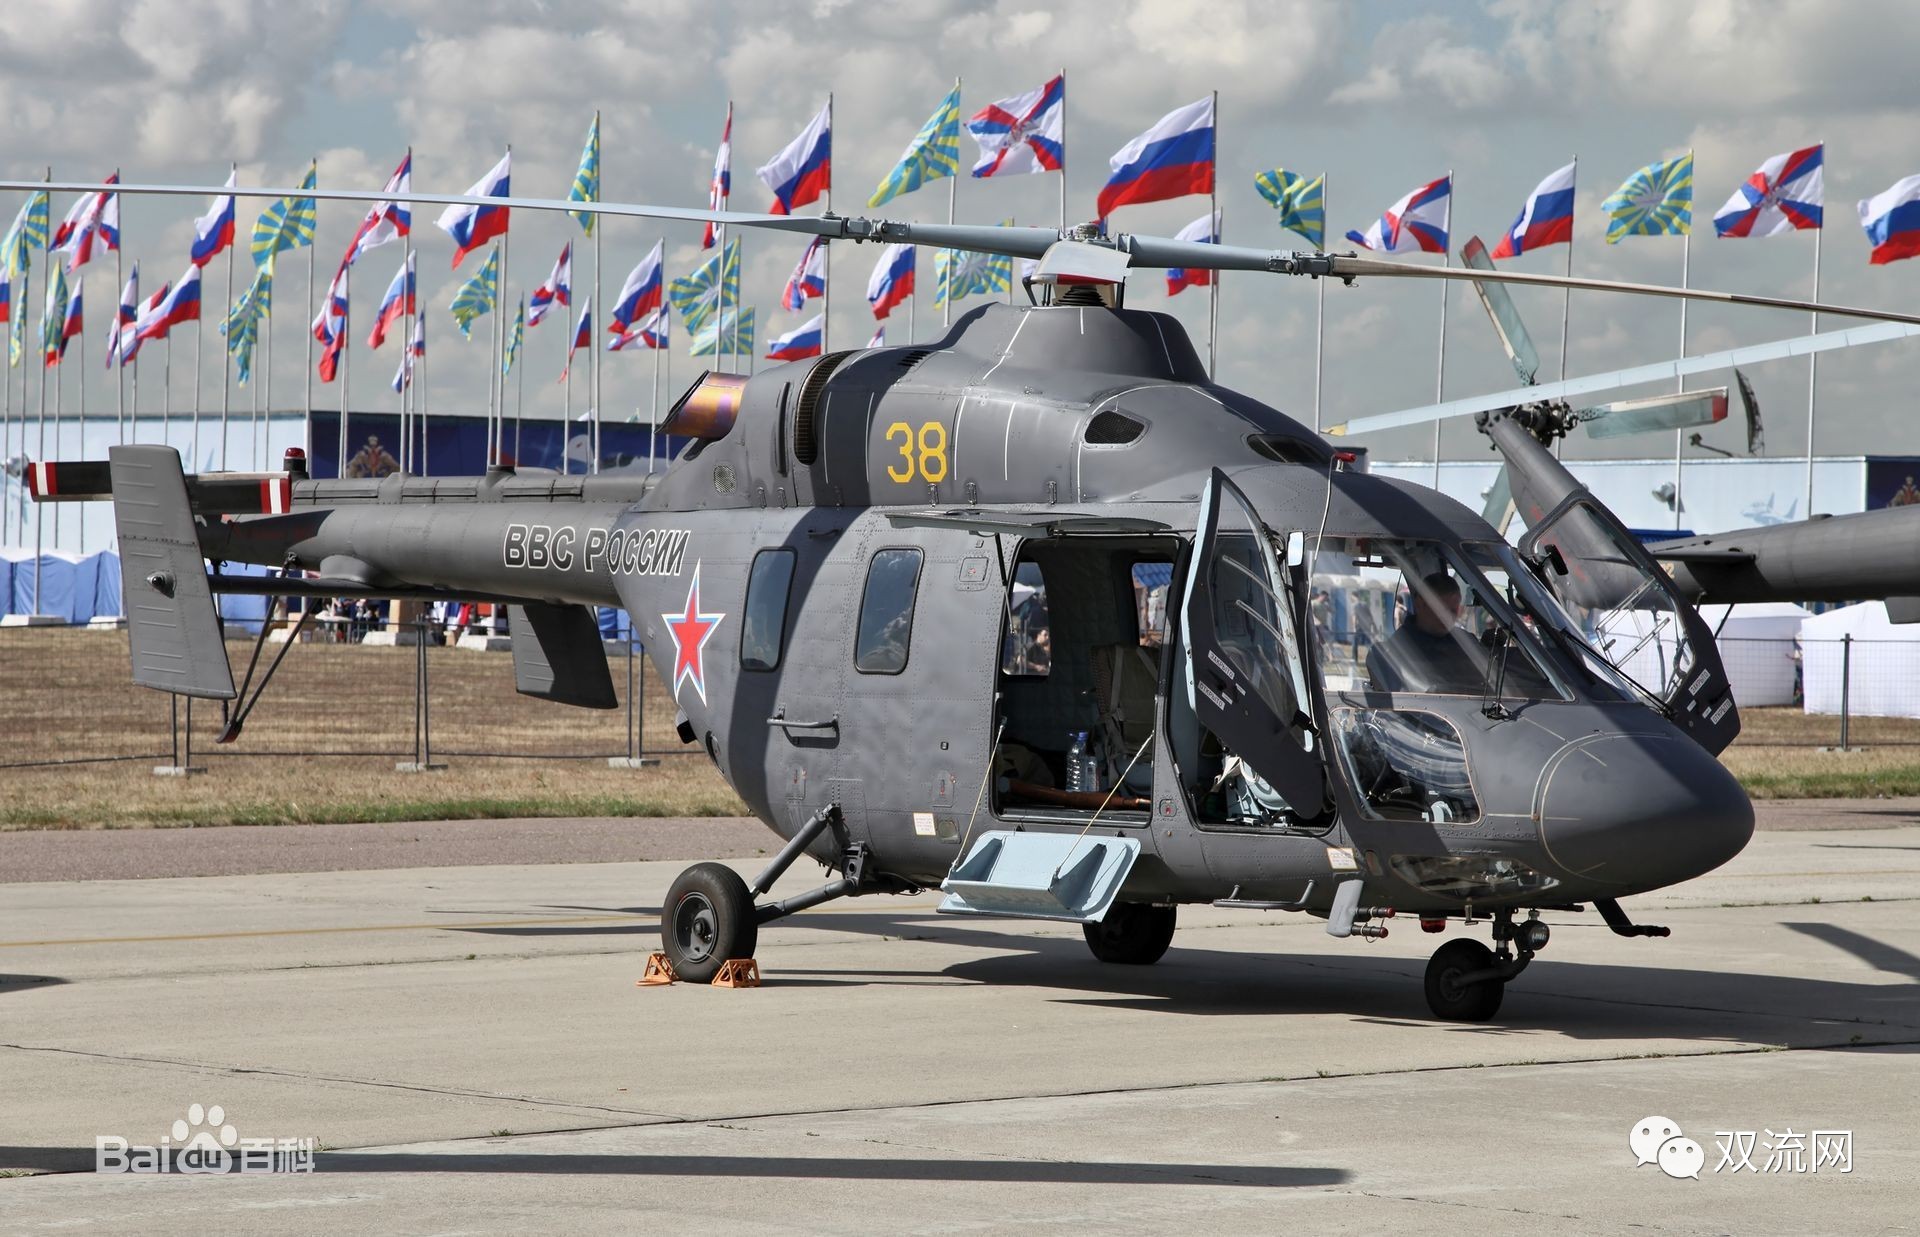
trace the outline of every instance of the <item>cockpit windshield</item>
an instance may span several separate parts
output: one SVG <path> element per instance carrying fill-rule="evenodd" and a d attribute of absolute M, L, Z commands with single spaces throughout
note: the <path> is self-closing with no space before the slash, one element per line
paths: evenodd
<path fill-rule="evenodd" d="M 1498 558 L 1431 541 L 1361 537 L 1326 536 L 1314 556 L 1310 600 L 1323 680 L 1328 694 L 1378 692 L 1394 695 L 1469 695 L 1495 700 L 1561 699 L 1567 697 L 1540 654 L 1534 630 L 1517 616 L 1525 611 L 1513 604 L 1514 569 Z"/>

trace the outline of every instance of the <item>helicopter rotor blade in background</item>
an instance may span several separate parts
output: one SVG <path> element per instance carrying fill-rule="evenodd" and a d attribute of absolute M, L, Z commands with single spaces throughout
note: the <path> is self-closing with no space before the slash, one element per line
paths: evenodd
<path fill-rule="evenodd" d="M 1487 492 L 1482 511 L 1483 518 L 1498 531 L 1503 538 L 1516 511 L 1508 466 L 1503 462 L 1498 470 L 1494 481 Z"/>
<path fill-rule="evenodd" d="M 793 216 L 621 203 L 410 192 L 404 195 L 379 191 L 211 185 L 125 184 L 115 186 L 117 194 L 203 197 L 300 198 L 364 202 L 403 202 L 430 205 L 477 205 L 526 210 L 558 211 L 759 228 L 847 241 L 927 245 L 1006 256 L 1038 259 L 1056 242 L 1067 239 L 1127 253 L 1130 267 L 1177 267 L 1222 271 L 1239 270 L 1312 277 L 1468 280 L 1551 288 L 1637 294 L 1920 325 L 1920 315 L 1780 298 L 1579 277 L 1408 264 L 1354 255 L 1259 249 L 1132 234 L 1100 237 L 1088 226 L 1066 229 L 913 223 L 832 215 Z M 0 191 L 99 193 L 98 182 L 0 180 Z"/>
<path fill-rule="evenodd" d="M 1747 427 L 1747 448 L 1749 456 L 1758 456 L 1764 453 L 1763 428 L 1758 400 L 1751 383 L 1743 372 L 1736 368 L 1734 374 L 1744 411 Z"/>
<path fill-rule="evenodd" d="M 1585 423 L 1589 437 L 1596 439 L 1618 438 L 1645 432 L 1674 430 L 1716 423 L 1725 420 L 1728 410 L 1728 388 L 1722 387 L 1618 401 L 1580 410 L 1575 417 Z"/>
<path fill-rule="evenodd" d="M 1509 292 L 1500 284 L 1476 280 L 1473 287 L 1488 315 L 1504 349 L 1522 383 L 1531 386 L 1537 379 L 1540 363 L 1537 351 Z M 1461 250 L 1462 261 L 1471 269 L 1491 273 L 1495 268 L 1483 242 L 1474 235 Z"/>
<path fill-rule="evenodd" d="M 1526 404 L 1585 395 L 1644 384 L 1673 382 L 1681 377 L 1767 361 L 1920 336 L 1920 326 L 1897 322 L 1888 322 L 1792 338 L 1633 367 L 1531 387 L 1525 387 L 1359 418 L 1327 428 L 1328 435 L 1348 435 L 1407 426 Z"/>

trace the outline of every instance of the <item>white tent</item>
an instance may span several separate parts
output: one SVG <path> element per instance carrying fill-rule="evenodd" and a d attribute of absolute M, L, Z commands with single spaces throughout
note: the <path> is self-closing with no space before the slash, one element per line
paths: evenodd
<path fill-rule="evenodd" d="M 1737 704 L 1744 707 L 1793 704 L 1796 670 L 1795 641 L 1811 612 L 1793 603 L 1755 603 L 1735 605 L 1702 605 L 1700 614 L 1712 631 Z"/>
<path fill-rule="evenodd" d="M 1792 704 L 1795 673 L 1795 638 L 1810 612 L 1797 605 L 1782 603 L 1701 606 L 1700 614 L 1714 636 L 1736 703 L 1744 707 Z M 1674 660 L 1675 646 L 1670 615 L 1664 612 L 1628 611 L 1605 614 L 1600 627 L 1612 637 L 1611 655 L 1623 659 L 1622 668 L 1640 684 L 1655 689 L 1664 683 Z"/>
<path fill-rule="evenodd" d="M 1895 625 L 1889 621 L 1884 602 L 1874 601 L 1836 609 L 1806 619 L 1801 626 L 1805 712 L 1837 715 L 1840 711 L 1844 676 L 1848 683 L 1848 709 L 1854 715 L 1920 717 L 1920 625 Z"/>

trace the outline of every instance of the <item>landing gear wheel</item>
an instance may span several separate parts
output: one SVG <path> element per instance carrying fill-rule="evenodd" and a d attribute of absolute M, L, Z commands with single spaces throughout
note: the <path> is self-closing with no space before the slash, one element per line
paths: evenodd
<path fill-rule="evenodd" d="M 1082 924 L 1085 938 L 1094 956 L 1102 962 L 1133 965 L 1148 965 L 1158 961 L 1169 947 L 1176 927 L 1176 907 L 1119 902 L 1111 907 L 1102 922 Z"/>
<path fill-rule="evenodd" d="M 727 960 L 752 957 L 757 941 L 758 922 L 751 892 L 742 878 L 732 868 L 716 863 L 702 863 L 685 870 L 670 887 L 662 913 L 662 944 L 678 979 L 698 983 L 710 982 Z"/>
<path fill-rule="evenodd" d="M 1502 1004 L 1505 985 L 1504 980 L 1492 979 L 1464 985 L 1458 982 L 1458 977 L 1496 965 L 1494 953 L 1478 940 L 1462 938 L 1445 943 L 1432 956 L 1425 972 L 1425 991 L 1430 1008 L 1435 1016 L 1445 1020 L 1475 1022 L 1490 1020 Z"/>

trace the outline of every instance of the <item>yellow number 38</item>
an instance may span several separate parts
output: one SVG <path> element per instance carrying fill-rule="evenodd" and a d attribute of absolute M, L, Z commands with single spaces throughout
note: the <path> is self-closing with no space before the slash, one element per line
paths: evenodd
<path fill-rule="evenodd" d="M 898 437 L 901 465 L 886 468 L 888 478 L 899 483 L 908 483 L 917 479 L 929 483 L 943 482 L 948 473 L 946 430 L 941 422 L 922 422 L 917 433 L 905 421 L 889 424 L 884 436 L 887 441 L 894 442 Z"/>

